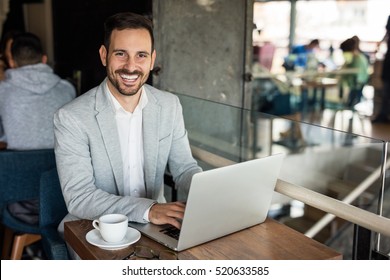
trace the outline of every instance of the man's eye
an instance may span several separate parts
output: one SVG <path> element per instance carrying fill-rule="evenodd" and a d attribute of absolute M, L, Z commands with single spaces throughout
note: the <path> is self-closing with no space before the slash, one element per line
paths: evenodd
<path fill-rule="evenodd" d="M 123 52 L 117 52 L 116 51 L 115 56 L 122 57 L 126 54 Z"/>

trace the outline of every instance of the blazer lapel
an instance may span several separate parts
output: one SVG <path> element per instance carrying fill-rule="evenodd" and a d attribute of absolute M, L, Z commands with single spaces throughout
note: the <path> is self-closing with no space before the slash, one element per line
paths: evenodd
<path fill-rule="evenodd" d="M 114 111 L 112 107 L 111 102 L 109 99 L 108 92 L 106 92 L 106 79 L 100 86 L 96 95 L 96 117 L 101 133 L 103 140 L 110 162 L 113 172 L 117 187 L 118 192 L 120 195 L 124 195 L 123 174 L 122 156 L 121 155 L 120 144 L 118 138 L 118 134 Z"/>
<path fill-rule="evenodd" d="M 159 128 L 160 106 L 156 102 L 154 97 L 145 86 L 145 92 L 148 98 L 148 103 L 143 110 L 143 130 L 144 152 L 145 179 L 146 187 L 146 196 L 149 198 L 155 198 L 155 183 L 157 164 L 158 155 L 159 135 Z"/>

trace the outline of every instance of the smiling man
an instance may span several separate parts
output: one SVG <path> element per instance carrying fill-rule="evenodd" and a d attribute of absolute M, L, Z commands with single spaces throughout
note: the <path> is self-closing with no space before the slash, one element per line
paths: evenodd
<path fill-rule="evenodd" d="M 54 119 L 56 144 L 55 149 L 58 171 L 65 200 L 69 213 L 63 221 L 82 218 L 95 219 L 103 214 L 118 213 L 127 215 L 130 221 L 145 223 L 150 222 L 157 224 L 171 224 L 180 228 L 179 220 L 183 218 L 185 205 L 179 202 L 166 203 L 163 191 L 164 172 L 168 167 L 178 188 L 188 190 L 193 174 L 202 171 L 192 156 L 182 115 L 182 108 L 177 97 L 170 93 L 161 91 L 145 83 L 154 65 L 156 54 L 151 22 L 142 16 L 131 13 L 119 13 L 108 18 L 105 23 L 105 34 L 104 43 L 99 50 L 100 58 L 107 71 L 107 78 L 97 87 L 90 90 L 62 108 L 57 112 Z M 63 222 L 58 229 L 63 232 Z"/>

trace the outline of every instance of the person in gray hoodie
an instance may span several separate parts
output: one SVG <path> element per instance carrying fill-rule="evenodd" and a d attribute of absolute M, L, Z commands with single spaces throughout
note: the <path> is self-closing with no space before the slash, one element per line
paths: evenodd
<path fill-rule="evenodd" d="M 31 33 L 21 33 L 12 38 L 11 55 L 8 59 L 9 68 L 5 73 L 5 80 L 0 82 L 0 144 L 0 148 L 14 150 L 54 149 L 54 113 L 61 107 L 76 97 L 76 91 L 73 85 L 55 74 L 50 66 L 46 64 L 48 58 L 44 55 L 41 43 L 38 37 Z M 6 205 L 13 216 L 27 223 L 34 224 L 39 223 L 39 199 L 26 200 Z"/>
<path fill-rule="evenodd" d="M 72 84 L 66 80 L 62 79 L 54 73 L 52 68 L 46 64 L 47 60 L 47 56 L 43 53 L 43 49 L 39 38 L 35 35 L 31 33 L 23 33 L 15 36 L 11 47 L 11 56 L 8 61 L 10 68 L 5 73 L 5 80 L 0 82 L 0 141 L 7 144 L 6 148 L 16 150 L 49 149 L 54 147 L 54 134 L 53 117 L 55 112 L 61 107 L 76 97 L 76 90 Z"/>

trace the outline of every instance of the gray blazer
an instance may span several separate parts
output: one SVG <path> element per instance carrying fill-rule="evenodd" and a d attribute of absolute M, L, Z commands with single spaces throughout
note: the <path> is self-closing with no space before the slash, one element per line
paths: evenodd
<path fill-rule="evenodd" d="M 145 85 L 145 90 L 148 100 L 148 104 L 143 110 L 143 127 L 146 198 L 137 198 L 124 195 L 122 160 L 113 106 L 107 92 L 106 79 L 98 87 L 94 88 L 66 105 L 56 112 L 54 119 L 55 131 L 55 153 L 60 182 L 69 214 L 63 221 L 79 218 L 94 219 L 106 213 L 121 213 L 127 215 L 130 221 L 145 222 L 143 216 L 146 210 L 155 202 L 165 202 L 163 183 L 164 174 L 167 164 L 177 187 L 188 191 L 193 174 L 202 171 L 192 156 L 182 114 L 182 108 L 178 98 L 173 94 Z"/>

